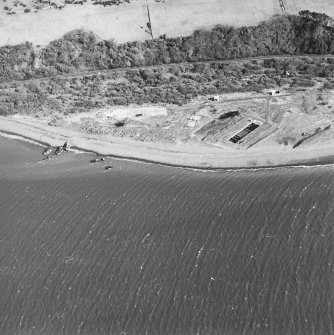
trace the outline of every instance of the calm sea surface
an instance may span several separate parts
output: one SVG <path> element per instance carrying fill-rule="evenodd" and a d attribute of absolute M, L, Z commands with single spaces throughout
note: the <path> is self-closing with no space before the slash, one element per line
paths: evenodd
<path fill-rule="evenodd" d="M 194 334 L 334 334 L 334 234 L 334 166 L 306 168 L 282 168 L 269 170 L 202 172 L 109 159 L 102 163 L 90 164 L 93 155 L 69 153 L 53 161 L 41 162 L 41 147 L 11 139 L 0 139 L 0 334 L 65 334 L 179 335 Z M 104 173 L 103 166 L 113 164 L 113 170 Z"/>

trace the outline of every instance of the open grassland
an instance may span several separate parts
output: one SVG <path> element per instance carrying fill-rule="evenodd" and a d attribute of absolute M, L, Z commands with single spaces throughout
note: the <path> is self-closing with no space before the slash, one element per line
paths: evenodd
<path fill-rule="evenodd" d="M 147 10 L 145 0 L 135 0 L 130 3 L 124 3 L 117 6 L 97 6 L 88 1 L 82 5 L 67 5 L 59 11 L 53 8 L 27 13 L 21 12 L 14 15 L 0 14 L 0 45 L 13 45 L 27 41 L 32 42 L 37 45 L 46 45 L 51 41 L 60 37 L 69 31 L 80 28 L 92 31 L 104 39 L 113 39 L 119 43 L 137 40 L 144 40 L 150 38 L 147 29 Z M 208 29 L 218 24 L 238 26 L 255 24 L 272 16 L 281 13 L 278 0 L 255 0 L 251 1 L 241 0 L 167 0 L 160 2 L 149 0 L 153 32 L 154 37 L 164 34 L 168 37 L 183 36 L 191 34 L 195 29 Z M 304 9 L 325 13 L 334 16 L 334 4 L 332 0 L 287 0 L 287 8 L 292 14 Z M 6 4 L 2 2 L 2 7 Z"/>
<path fill-rule="evenodd" d="M 75 5 L 68 6 L 60 10 L 46 10 L 29 13 L 20 13 L 12 16 L 4 15 L 0 16 L 0 45 L 14 45 L 28 40 L 36 45 L 43 45 L 47 44 L 51 41 L 60 37 L 67 32 L 77 28 L 82 28 L 95 32 L 102 38 L 115 38 L 117 42 L 127 41 L 135 39 L 142 40 L 149 38 L 149 35 L 145 32 L 147 17 L 144 6 L 144 1 L 141 0 L 131 4 L 126 4 L 116 7 L 105 7 L 95 6 L 89 3 L 79 7 Z"/>

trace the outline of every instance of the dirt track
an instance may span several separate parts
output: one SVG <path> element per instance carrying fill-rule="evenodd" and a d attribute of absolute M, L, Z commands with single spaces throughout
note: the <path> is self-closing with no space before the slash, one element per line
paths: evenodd
<path fill-rule="evenodd" d="M 305 55 L 278 55 L 266 56 L 243 58 L 234 59 L 216 60 L 211 60 L 200 62 L 193 62 L 173 63 L 161 65 L 147 66 L 140 66 L 123 68 L 119 68 L 104 70 L 95 70 L 69 74 L 51 76 L 38 78 L 17 80 L 9 81 L 2 81 L 0 76 L 0 83 L 12 84 L 22 82 L 36 82 L 46 80 L 52 78 L 78 78 L 84 76 L 91 76 L 99 74 L 103 74 L 114 73 L 118 71 L 125 70 L 129 70 L 149 68 L 165 68 L 174 65 L 183 65 L 190 64 L 194 65 L 199 64 L 216 64 L 230 62 L 240 62 L 252 60 L 260 60 L 276 58 L 284 59 L 285 58 L 312 57 L 310 58 L 321 58 L 325 57 L 334 59 L 334 55 L 330 55 L 326 54 L 322 55 L 317 55 L 311 54 Z"/>

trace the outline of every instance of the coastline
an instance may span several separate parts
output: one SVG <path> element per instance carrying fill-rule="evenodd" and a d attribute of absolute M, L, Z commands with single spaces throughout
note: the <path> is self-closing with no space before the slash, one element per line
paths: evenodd
<path fill-rule="evenodd" d="M 93 135 L 80 132 L 69 127 L 56 127 L 50 126 L 44 121 L 25 116 L 13 117 L 0 117 L 0 132 L 22 137 L 41 144 L 56 146 L 60 145 L 65 141 L 70 141 L 73 148 L 95 154 L 122 159 L 159 164 L 169 166 L 206 170 L 229 169 L 242 169 L 273 168 L 285 166 L 316 165 L 330 164 L 334 163 L 334 140 L 319 144 L 296 149 L 286 148 L 281 145 L 271 146 L 260 145 L 247 150 L 231 150 L 197 142 L 193 142 L 173 144 L 142 142 L 124 138 L 105 135 Z"/>

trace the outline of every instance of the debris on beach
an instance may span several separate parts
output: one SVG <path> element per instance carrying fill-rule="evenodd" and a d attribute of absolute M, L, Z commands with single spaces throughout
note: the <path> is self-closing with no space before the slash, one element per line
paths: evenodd
<path fill-rule="evenodd" d="M 66 141 L 63 145 L 62 147 L 64 151 L 69 151 L 69 150 L 71 146 L 70 142 Z"/>
<path fill-rule="evenodd" d="M 49 160 L 55 157 L 55 155 L 54 154 L 50 154 L 46 156 L 42 159 L 45 160 Z"/>
<path fill-rule="evenodd" d="M 113 168 L 113 167 L 109 165 L 110 166 L 106 166 L 105 169 L 107 171 Z"/>
<path fill-rule="evenodd" d="M 51 146 L 47 148 L 43 151 L 43 155 L 46 156 L 50 154 L 52 153 L 50 152 L 52 152 L 54 148 Z"/>
<path fill-rule="evenodd" d="M 55 155 L 61 155 L 59 154 L 63 153 L 64 150 L 62 146 L 58 146 L 55 151 Z"/>
<path fill-rule="evenodd" d="M 104 157 L 100 157 L 100 158 L 93 159 L 89 162 L 94 163 L 96 163 L 101 161 L 105 161 L 105 158 Z"/>
<path fill-rule="evenodd" d="M 50 159 L 54 157 L 55 155 L 57 156 L 61 154 L 65 151 L 69 151 L 69 150 L 71 146 L 70 142 L 66 141 L 62 146 L 55 147 L 51 146 L 47 147 L 43 152 L 44 160 Z M 52 154 L 53 152 L 54 150 L 54 154 Z"/>

